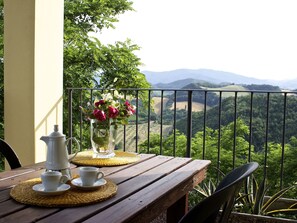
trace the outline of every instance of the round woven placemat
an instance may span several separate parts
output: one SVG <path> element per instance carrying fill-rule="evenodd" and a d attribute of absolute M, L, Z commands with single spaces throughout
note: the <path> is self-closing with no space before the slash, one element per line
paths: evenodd
<path fill-rule="evenodd" d="M 106 184 L 97 190 L 87 191 L 80 190 L 72 185 L 69 190 L 62 194 L 54 196 L 41 195 L 36 192 L 32 189 L 33 185 L 41 183 L 41 178 L 36 178 L 30 180 L 24 181 L 12 188 L 10 192 L 11 197 L 17 201 L 21 203 L 26 204 L 47 207 L 70 207 L 86 205 L 96 203 L 107 199 L 115 195 L 117 191 L 117 186 L 112 181 L 108 180 Z"/>
<path fill-rule="evenodd" d="M 77 165 L 92 166 L 116 166 L 128 164 L 136 162 L 140 159 L 139 155 L 138 155 L 134 153 L 119 151 L 115 151 L 115 156 L 111 158 L 93 158 L 94 154 L 92 150 L 88 150 L 78 153 L 77 155 L 71 162 Z"/>

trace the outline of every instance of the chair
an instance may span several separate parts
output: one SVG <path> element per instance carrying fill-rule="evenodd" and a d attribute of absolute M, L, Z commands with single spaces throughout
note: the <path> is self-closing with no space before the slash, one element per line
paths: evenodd
<path fill-rule="evenodd" d="M 12 170 L 13 169 L 21 167 L 21 163 L 20 163 L 19 159 L 14 151 L 9 144 L 4 141 L 5 140 L 0 139 L 0 152 L 7 160 Z"/>
<path fill-rule="evenodd" d="M 199 203 L 188 212 L 178 223 L 214 223 L 216 222 L 225 223 L 227 222 L 233 207 L 237 195 L 245 179 L 253 173 L 259 166 L 257 162 L 252 162 L 241 166 L 235 169 L 226 175 L 217 187 L 214 193 Z M 221 208 L 223 209 L 219 216 L 219 213 Z"/>

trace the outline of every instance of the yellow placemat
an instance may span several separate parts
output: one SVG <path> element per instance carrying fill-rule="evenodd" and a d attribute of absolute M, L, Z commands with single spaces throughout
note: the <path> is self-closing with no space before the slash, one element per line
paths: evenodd
<path fill-rule="evenodd" d="M 78 153 L 77 156 L 71 162 L 77 165 L 94 166 L 116 166 L 128 164 L 136 162 L 141 158 L 138 154 L 127 152 L 119 151 L 115 151 L 115 156 L 111 158 L 93 158 L 94 154 L 92 150 L 89 150 Z"/>
<path fill-rule="evenodd" d="M 69 207 L 86 205 L 96 203 L 107 199 L 115 195 L 117 191 L 117 185 L 112 182 L 108 179 L 106 184 L 96 190 L 88 191 L 79 190 L 79 189 L 72 186 L 69 190 L 62 194 L 54 196 L 42 195 L 39 194 L 32 189 L 33 185 L 37 184 L 41 182 L 40 178 L 36 178 L 30 180 L 24 181 L 12 188 L 10 192 L 11 197 L 17 201 L 21 203 L 26 204 L 47 207 Z"/>

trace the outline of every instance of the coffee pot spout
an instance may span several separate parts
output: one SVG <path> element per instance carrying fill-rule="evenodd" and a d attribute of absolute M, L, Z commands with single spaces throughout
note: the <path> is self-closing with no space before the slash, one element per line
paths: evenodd
<path fill-rule="evenodd" d="M 39 139 L 45 142 L 47 144 L 48 144 L 49 138 L 48 136 L 43 136 Z"/>

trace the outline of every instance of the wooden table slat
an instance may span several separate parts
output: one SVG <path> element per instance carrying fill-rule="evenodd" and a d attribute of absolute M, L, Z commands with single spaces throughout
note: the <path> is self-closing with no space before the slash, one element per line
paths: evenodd
<path fill-rule="evenodd" d="M 33 207 L 29 207 L 31 208 L 26 208 L 21 210 L 17 212 L 12 215 L 5 216 L 1 218 L 0 223 L 2 222 L 4 223 L 13 222 L 30 223 L 35 222 L 39 220 L 58 211 L 60 209 L 53 208 L 49 208 Z M 62 222 L 66 223 L 63 219 L 59 219 L 59 221 L 54 222 L 56 223 Z"/>
<path fill-rule="evenodd" d="M 154 168 L 157 168 L 158 166 L 163 164 L 173 159 L 173 157 L 172 157 L 156 156 L 158 157 L 154 157 L 154 159 L 146 160 L 146 162 L 139 163 L 138 165 L 133 166 L 130 168 L 116 173 L 111 176 L 113 177 L 110 178 L 114 183 L 119 184 L 125 181 L 127 181 L 138 175 L 142 174 L 146 171 L 148 171 Z"/>
<path fill-rule="evenodd" d="M 23 175 L 24 174 L 31 173 L 35 171 L 35 169 L 25 168 L 21 169 L 9 170 L 8 171 L 2 172 L 0 174 L 0 182 L 14 177 Z"/>
<path fill-rule="evenodd" d="M 2 219 L 4 215 L 5 216 L 11 213 L 12 213 L 16 212 L 25 208 L 26 206 L 15 201 L 11 199 L 4 202 L 1 202 L 0 205 L 0 216 Z"/>
<path fill-rule="evenodd" d="M 4 190 L 0 191 L 0 203 L 10 199 L 10 189 L 6 189 L 8 190 Z"/>

